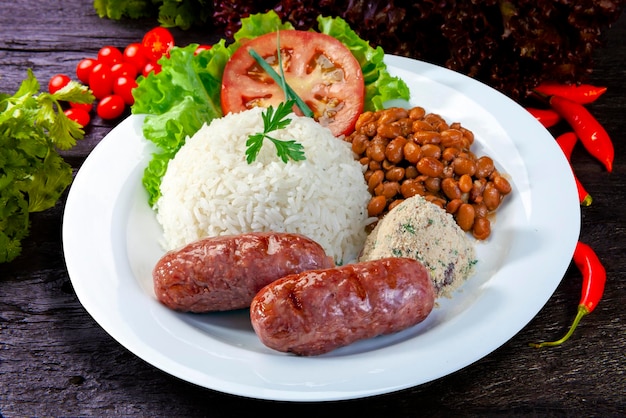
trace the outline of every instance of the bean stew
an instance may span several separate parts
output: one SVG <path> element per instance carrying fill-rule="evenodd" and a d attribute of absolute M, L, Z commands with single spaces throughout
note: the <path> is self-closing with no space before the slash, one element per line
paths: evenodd
<path fill-rule="evenodd" d="M 482 241 L 491 235 L 491 219 L 504 198 L 511 192 L 511 184 L 496 168 L 492 159 L 488 156 L 477 157 L 470 149 L 474 141 L 474 134 L 457 122 L 449 124 L 439 115 L 426 112 L 424 108 L 417 106 L 410 109 L 395 107 L 374 112 L 365 112 L 359 117 L 354 132 L 344 138 L 351 143 L 353 151 L 361 163 L 367 167 L 364 175 L 372 197 L 368 205 L 368 215 L 380 218 L 405 199 L 418 194 L 452 214 L 460 227 Z"/>

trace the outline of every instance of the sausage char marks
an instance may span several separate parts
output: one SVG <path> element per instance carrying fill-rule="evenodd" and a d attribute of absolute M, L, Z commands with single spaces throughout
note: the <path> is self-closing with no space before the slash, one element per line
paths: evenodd
<path fill-rule="evenodd" d="M 256 333 L 265 345 L 276 350 L 306 356 L 323 354 L 360 340 L 400 331 L 423 321 L 433 309 L 435 298 L 435 291 L 427 271 L 423 265 L 414 259 L 402 258 L 387 258 L 348 265 L 339 267 L 309 271 L 284 277 L 266 286 L 253 298 L 250 308 L 251 322 Z"/>
<path fill-rule="evenodd" d="M 287 233 L 266 232 L 205 238 L 189 244 L 181 249 L 166 253 L 157 263 L 153 271 L 154 288 L 157 299 L 171 309 L 196 313 L 247 308 L 255 294 L 264 286 L 284 276 L 308 270 L 333 267 L 334 263 L 321 246 L 303 235 Z"/>

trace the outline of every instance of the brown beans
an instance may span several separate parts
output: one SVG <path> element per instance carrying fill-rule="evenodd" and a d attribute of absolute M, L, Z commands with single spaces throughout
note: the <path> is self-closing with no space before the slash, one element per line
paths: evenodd
<path fill-rule="evenodd" d="M 474 225 L 475 217 L 475 210 L 472 205 L 467 203 L 462 203 L 459 207 L 455 215 L 455 218 L 460 228 L 465 231 L 470 231 Z"/>
<path fill-rule="evenodd" d="M 509 182 L 505 178 L 500 175 L 496 175 L 493 180 L 494 185 L 497 190 L 502 194 L 507 194 L 511 192 L 511 186 Z"/>
<path fill-rule="evenodd" d="M 476 170 L 476 163 L 469 158 L 461 157 L 457 157 L 452 162 L 454 169 L 455 175 L 461 176 L 467 174 L 471 176 L 475 174 Z"/>
<path fill-rule="evenodd" d="M 410 109 L 392 108 L 374 112 L 365 112 L 359 118 L 353 133 L 345 137 L 346 141 L 351 142 L 352 150 L 362 165 L 366 167 L 364 177 L 372 197 L 368 205 L 368 215 L 380 218 L 404 199 L 418 194 L 434 204 L 443 208 L 454 216 L 461 229 L 470 232 L 478 239 L 486 239 L 492 233 L 489 217 L 501 204 L 504 197 L 511 192 L 511 184 L 495 167 L 494 161 L 488 156 L 477 157 L 469 150 L 474 141 L 474 134 L 457 122 L 449 124 L 439 115 L 426 112 L 424 108 L 416 106 Z"/>
<path fill-rule="evenodd" d="M 441 139 L 440 134 L 436 131 L 432 131 L 424 130 L 422 131 L 418 131 L 413 133 L 413 138 L 415 142 L 421 145 L 428 144 L 435 144 L 440 143 Z"/>
<path fill-rule="evenodd" d="M 458 210 L 461 205 L 465 203 L 460 199 L 453 199 L 448 202 L 446 206 L 446 210 L 448 213 L 455 214 Z"/>
<path fill-rule="evenodd" d="M 386 196 L 380 195 L 372 198 L 369 203 L 367 208 L 369 217 L 379 216 L 384 210 L 387 204 Z"/>
<path fill-rule="evenodd" d="M 405 168 L 405 178 L 408 179 L 412 179 L 416 178 L 419 174 L 418 170 L 417 170 L 416 166 L 412 165 L 409 166 Z"/>
<path fill-rule="evenodd" d="M 485 178 L 489 177 L 495 168 L 493 160 L 490 157 L 484 156 L 478 159 L 476 163 L 477 167 L 476 168 L 476 173 L 475 173 L 478 178 Z"/>
<path fill-rule="evenodd" d="M 432 157 L 438 160 L 441 158 L 441 149 L 438 145 L 432 144 L 426 144 L 421 147 L 421 153 L 422 157 Z"/>
<path fill-rule="evenodd" d="M 369 138 L 365 135 L 361 134 L 356 136 L 355 137 L 352 141 L 352 149 L 355 154 L 364 154 L 369 144 Z"/>
<path fill-rule="evenodd" d="M 399 193 L 400 187 L 399 183 L 395 181 L 390 181 L 382 183 L 382 190 L 380 194 L 384 196 L 388 199 L 392 199 L 393 198 Z"/>
<path fill-rule="evenodd" d="M 446 196 L 449 200 L 460 199 L 462 194 L 457 181 L 452 178 L 444 178 L 441 183 L 441 188 Z"/>
<path fill-rule="evenodd" d="M 489 237 L 491 233 L 491 227 L 490 222 L 487 218 L 483 217 L 479 217 L 475 219 L 472 229 L 472 233 L 475 238 L 479 240 L 483 240 Z"/>
<path fill-rule="evenodd" d="M 384 138 L 392 139 L 401 135 L 402 134 L 402 130 L 401 126 L 393 124 L 382 124 L 377 127 L 377 134 Z"/>
<path fill-rule="evenodd" d="M 472 181 L 471 175 L 467 174 L 462 174 L 464 175 L 461 175 L 458 181 L 459 188 L 462 194 L 463 193 L 468 193 L 471 189 L 473 184 Z"/>
<path fill-rule="evenodd" d="M 460 130 L 454 129 L 448 129 L 441 132 L 441 145 L 446 148 L 453 147 L 460 148 L 463 140 L 464 139 L 463 134 Z"/>
<path fill-rule="evenodd" d="M 403 160 L 404 156 L 404 147 L 408 141 L 401 136 L 397 136 L 392 140 L 390 141 L 385 150 L 385 156 L 387 160 L 394 164 L 398 164 Z"/>
<path fill-rule="evenodd" d="M 416 164 L 421 156 L 421 147 L 417 144 L 413 142 L 408 142 L 404 145 L 403 150 L 404 158 L 411 164 Z"/>
<path fill-rule="evenodd" d="M 379 169 L 372 172 L 369 176 L 367 182 L 368 180 L 368 188 L 370 192 L 374 190 L 376 186 L 381 183 L 385 177 L 385 175 L 384 171 Z"/>
<path fill-rule="evenodd" d="M 392 124 L 392 122 L 408 117 L 409 113 L 406 109 L 399 107 L 392 107 L 379 112 L 379 126 L 388 126 Z"/>
<path fill-rule="evenodd" d="M 417 164 L 417 168 L 419 172 L 425 175 L 432 177 L 438 177 L 442 174 L 444 166 L 442 162 L 434 157 L 429 157 L 427 156 L 420 159 Z"/>
<path fill-rule="evenodd" d="M 417 106 L 412 108 L 411 108 L 408 113 L 409 118 L 413 120 L 422 120 L 426 113 L 424 108 Z"/>
<path fill-rule="evenodd" d="M 483 194 L 483 201 L 488 209 L 488 210 L 492 211 L 496 209 L 500 204 L 501 197 L 500 193 L 494 185 L 493 182 L 488 182 L 485 187 Z"/>
<path fill-rule="evenodd" d="M 366 149 L 366 156 L 373 160 L 378 162 L 382 162 L 385 158 L 385 145 L 380 142 L 372 142 L 370 146 Z"/>
<path fill-rule="evenodd" d="M 414 179 L 407 179 L 401 184 L 400 188 L 400 192 L 403 198 L 408 198 L 418 194 L 423 195 L 425 194 L 425 189 L 422 183 Z"/>
<path fill-rule="evenodd" d="M 400 182 L 405 176 L 405 169 L 401 167 L 391 167 L 385 174 L 385 178 L 390 181 L 396 182 Z"/>

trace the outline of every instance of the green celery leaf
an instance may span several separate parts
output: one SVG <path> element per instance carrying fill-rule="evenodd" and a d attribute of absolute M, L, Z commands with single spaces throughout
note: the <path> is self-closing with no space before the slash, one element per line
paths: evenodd
<path fill-rule="evenodd" d="M 77 83 L 72 84 L 57 95 L 39 91 L 40 86 L 30 69 L 27 75 L 14 95 L 0 94 L 0 263 L 13 260 L 21 251 L 21 240 L 29 234 L 29 212 L 45 210 L 54 206 L 72 180 L 72 169 L 58 153 L 57 149 L 67 149 L 75 145 L 77 139 L 83 138 L 83 132 L 76 122 L 71 121 L 62 111 L 58 97 L 69 98 L 88 103 L 93 100 L 93 96 L 86 93 L 86 89 Z"/>
<path fill-rule="evenodd" d="M 59 199 L 66 188 L 72 182 L 72 170 L 70 165 L 66 163 L 58 153 L 50 152 L 37 172 L 32 173 L 31 178 L 25 184 L 22 190 L 28 194 L 28 208 L 29 212 L 39 212 L 53 207 Z"/>

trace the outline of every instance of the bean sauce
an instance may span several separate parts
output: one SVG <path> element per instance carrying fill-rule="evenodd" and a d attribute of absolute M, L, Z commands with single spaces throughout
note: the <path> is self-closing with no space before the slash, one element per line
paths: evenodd
<path fill-rule="evenodd" d="M 505 196 L 511 192 L 511 184 L 496 168 L 493 160 L 488 156 L 477 157 L 470 149 L 474 141 L 474 134 L 457 122 L 449 124 L 439 115 L 426 112 L 424 108 L 417 106 L 410 109 L 395 107 L 379 111 L 363 113 L 357 121 L 355 131 L 344 139 L 350 143 L 357 158 L 366 168 L 364 175 L 372 197 L 368 207 L 369 215 L 380 219 L 390 210 L 405 199 L 418 194 L 452 214 L 460 227 L 482 241 L 491 235 L 490 217 L 495 213 Z"/>

